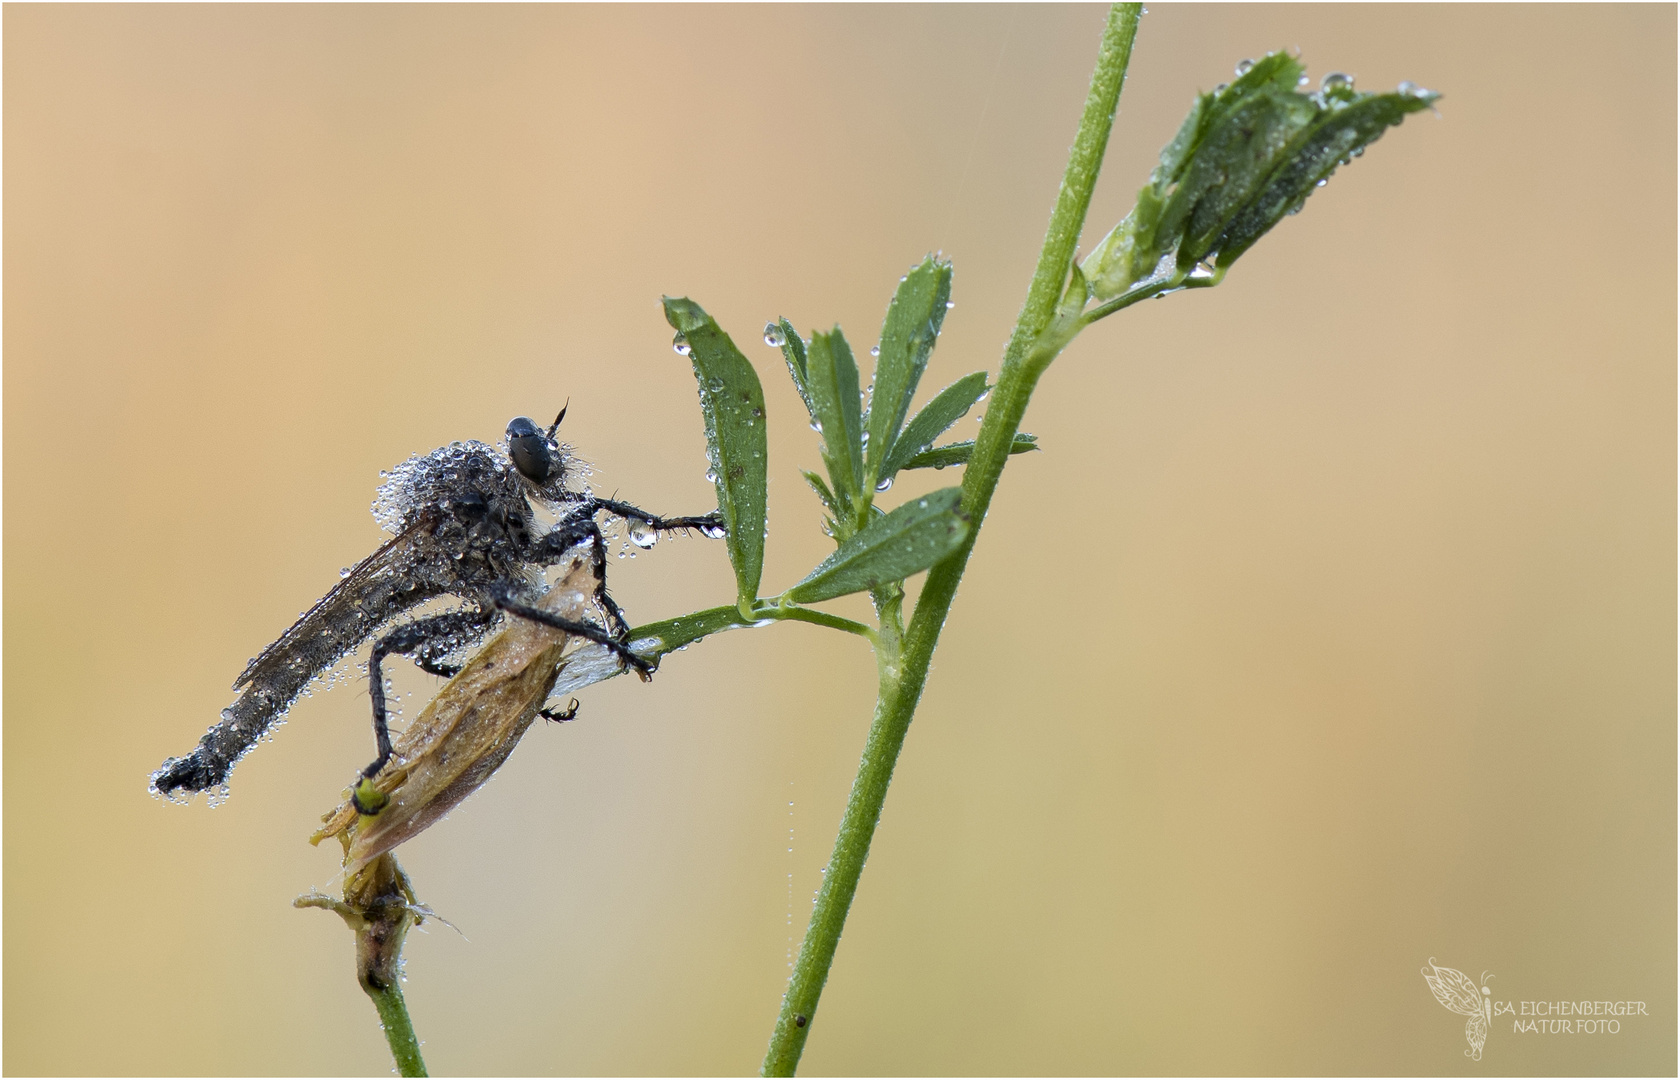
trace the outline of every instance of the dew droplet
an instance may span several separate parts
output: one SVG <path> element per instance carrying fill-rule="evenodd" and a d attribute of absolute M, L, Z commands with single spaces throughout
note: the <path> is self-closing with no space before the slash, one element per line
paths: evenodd
<path fill-rule="evenodd" d="M 763 339 L 767 346 L 779 348 L 785 343 L 785 336 L 779 325 L 774 322 L 767 322 L 763 331 Z"/>
<path fill-rule="evenodd" d="M 1307 75 L 1303 74 L 1297 79 L 1297 87 L 1305 87 L 1310 85 L 1310 79 Z"/>
<path fill-rule="evenodd" d="M 1235 66 L 1235 74 L 1240 77 L 1248 73 L 1254 66 L 1255 62 L 1251 59 L 1243 59 Z"/>
<path fill-rule="evenodd" d="M 1344 90 L 1354 90 L 1354 76 L 1341 72 L 1330 72 L 1323 77 L 1320 87 L 1321 91 Z"/>
<path fill-rule="evenodd" d="M 888 477 L 879 481 L 875 486 L 876 492 L 884 492 L 890 489 L 893 484 L 893 477 Z"/>
<path fill-rule="evenodd" d="M 1216 94 L 1222 93 L 1229 88 L 1229 84 L 1225 83 L 1219 83 L 1214 87 L 1212 92 Z"/>
<path fill-rule="evenodd" d="M 672 343 L 674 351 L 680 355 L 689 356 L 692 350 L 689 342 L 685 334 L 679 331 L 673 338 Z"/>
<path fill-rule="evenodd" d="M 727 532 L 726 528 L 722 524 L 714 523 L 709 523 L 699 526 L 701 533 L 711 539 L 720 539 L 726 536 Z"/>
<path fill-rule="evenodd" d="M 658 539 L 657 531 L 647 522 L 632 519 L 626 522 L 626 534 L 628 539 L 639 548 L 646 549 L 653 547 Z"/>
<path fill-rule="evenodd" d="M 879 346 L 873 346 L 870 351 L 870 355 L 873 357 L 878 357 L 880 354 L 880 350 Z"/>
<path fill-rule="evenodd" d="M 1205 281 L 1213 279 L 1215 275 L 1214 267 L 1205 259 L 1196 263 L 1187 276 L 1188 281 Z"/>
<path fill-rule="evenodd" d="M 813 419 L 808 427 L 815 432 L 820 433 L 824 430 L 823 429 L 821 422 L 817 420 Z"/>
<path fill-rule="evenodd" d="M 718 475 L 714 469 L 708 469 L 705 475 L 705 479 L 709 482 L 715 484 L 718 479 Z"/>
<path fill-rule="evenodd" d="M 1315 187 L 1323 187 L 1327 185 L 1327 178 L 1322 178 L 1315 182 Z"/>

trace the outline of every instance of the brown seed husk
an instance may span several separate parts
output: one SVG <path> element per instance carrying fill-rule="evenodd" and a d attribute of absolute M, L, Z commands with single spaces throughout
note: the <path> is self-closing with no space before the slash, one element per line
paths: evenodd
<path fill-rule="evenodd" d="M 410 726 L 395 739 L 393 759 L 373 780 L 373 786 L 389 800 L 376 815 L 359 816 L 346 795 L 344 804 L 324 817 L 325 826 L 311 837 L 311 844 L 341 834 L 349 836 L 344 871 L 353 877 L 375 859 L 428 828 L 485 783 L 508 756 L 533 721 L 553 687 L 570 645 L 587 644 L 565 632 L 512 616 L 504 627 L 446 684 Z M 589 559 L 580 553 L 572 555 L 560 580 L 535 605 L 569 620 L 601 622 L 593 601 L 597 581 Z"/>

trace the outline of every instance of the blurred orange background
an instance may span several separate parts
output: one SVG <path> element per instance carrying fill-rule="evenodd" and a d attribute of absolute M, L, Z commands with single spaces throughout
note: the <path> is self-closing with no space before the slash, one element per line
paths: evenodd
<path fill-rule="evenodd" d="M 1048 372 L 1026 418 L 1045 451 L 1012 461 L 947 628 L 804 1059 L 805 1073 L 1675 1073 L 1676 10 L 1673 6 L 1154 6 L 1144 21 L 1084 246 L 1119 219 L 1192 100 L 1246 56 L 1298 47 L 1314 77 L 1339 68 L 1373 89 L 1409 79 L 1446 94 L 1346 169 L 1238 264 L 1221 288 L 1135 309 L 1090 329 Z M 311 697 L 236 772 L 226 806 L 155 802 L 145 778 L 214 722 L 241 667 L 381 538 L 367 511 L 381 468 L 456 438 L 498 439 L 509 417 L 571 407 L 563 435 L 597 466 L 596 485 L 665 513 L 712 507 L 692 377 L 659 313 L 660 294 L 694 296 L 734 334 L 765 379 L 773 440 L 766 593 L 793 583 L 830 548 L 797 470 L 818 460 L 795 394 L 758 329 L 774 315 L 872 344 L 897 276 L 934 248 L 955 259 L 955 304 L 921 396 L 996 361 L 1026 288 L 1085 92 L 1103 7 L 20 6 L 4 9 L 5 1072 L 385 1074 L 391 1064 L 338 919 L 289 907 L 294 894 L 335 885 L 336 853 L 304 840 L 372 750 L 364 682 Z M 804 625 L 725 634 L 671 658 L 650 686 L 624 678 L 587 691 L 578 723 L 535 728 L 487 790 L 401 853 L 423 899 L 460 927 L 409 939 L 407 997 L 435 1073 L 747 1073 L 757 1068 L 869 723 L 874 665 L 862 642 Z M 1649 1010 L 1613 1035 L 1518 1034 L 1497 1017 L 1480 1065 L 1418 972 L 1428 958 L 1491 980 L 1495 1000 L 1642 999 Z M 612 566 L 615 593 L 642 623 L 732 599 L 723 547 L 693 538 Z M 400 668 L 411 715 L 437 681 Z"/>

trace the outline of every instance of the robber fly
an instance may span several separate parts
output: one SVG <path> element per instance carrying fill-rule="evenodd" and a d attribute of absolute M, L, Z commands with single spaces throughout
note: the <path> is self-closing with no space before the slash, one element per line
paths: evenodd
<path fill-rule="evenodd" d="M 604 646 L 625 666 L 646 677 L 653 666 L 628 648 L 628 624 L 605 586 L 606 545 L 597 515 L 620 517 L 631 541 L 645 548 L 662 532 L 693 529 L 715 539 L 727 531 L 719 514 L 663 519 L 628 504 L 567 486 L 581 469 L 555 437 L 566 409 L 546 431 L 525 416 L 509 423 L 504 448 L 477 441 L 457 442 L 408 460 L 391 471 L 374 504 L 375 515 L 394 536 L 345 575 L 342 581 L 251 662 L 233 686 L 240 694 L 186 757 L 168 759 L 151 778 L 152 789 L 163 795 L 220 788 L 231 770 L 313 681 L 362 644 L 392 625 L 373 645 L 368 670 L 377 757 L 361 774 L 372 779 L 392 757 L 381 662 L 389 655 L 407 655 L 425 672 L 448 677 L 461 669 L 449 660 L 479 641 L 505 614 L 540 623 Z M 567 619 L 535 605 L 546 587 L 543 570 L 584 544 L 593 562 L 596 602 L 607 624 Z M 463 601 L 455 610 L 400 621 L 413 608 L 444 596 Z M 545 529 L 535 513 L 540 507 L 555 523 Z"/>

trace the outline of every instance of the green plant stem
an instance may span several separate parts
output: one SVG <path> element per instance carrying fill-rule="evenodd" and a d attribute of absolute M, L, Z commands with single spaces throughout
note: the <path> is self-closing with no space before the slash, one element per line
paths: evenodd
<path fill-rule="evenodd" d="M 877 631 L 862 623 L 815 609 L 800 607 L 768 604 L 761 600 L 759 607 L 754 609 L 754 615 L 763 618 L 790 621 L 800 621 L 835 629 L 865 637 L 873 644 L 878 641 Z"/>
<path fill-rule="evenodd" d="M 868 852 L 896 763 L 927 676 L 933 652 L 1037 379 L 1079 327 L 1040 342 L 1055 315 L 1106 147 L 1141 13 L 1141 4 L 1116 4 L 1110 11 L 1082 118 L 1029 292 L 1013 334 L 963 482 L 963 506 L 973 522 L 963 546 L 931 570 L 901 645 L 896 634 L 882 634 L 877 650 L 880 693 L 866 745 L 806 935 L 761 1070 L 765 1076 L 792 1076 L 797 1068 Z"/>
<path fill-rule="evenodd" d="M 399 986 L 394 984 L 379 990 L 364 986 L 379 1014 L 382 1026 L 400 1074 L 404 1077 L 424 1077 L 428 1075 L 420 1051 L 419 1045 Z"/>

